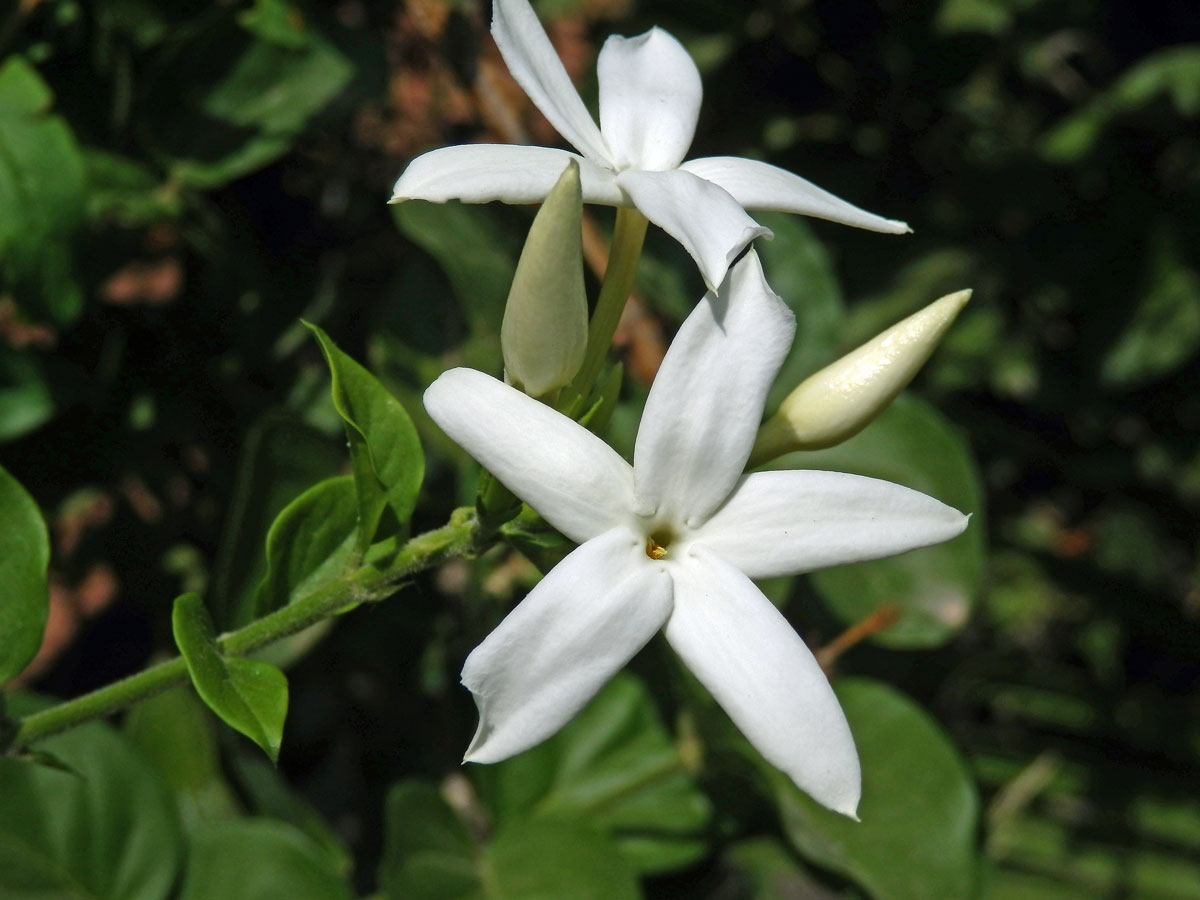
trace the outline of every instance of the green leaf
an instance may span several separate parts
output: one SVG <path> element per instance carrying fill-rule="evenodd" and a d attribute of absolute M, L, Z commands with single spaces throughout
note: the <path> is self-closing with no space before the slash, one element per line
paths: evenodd
<path fill-rule="evenodd" d="M 14 900 L 167 900 L 177 877 L 182 851 L 178 815 L 170 796 L 153 769 L 139 757 L 112 728 L 102 723 L 91 723 L 39 742 L 38 749 L 59 759 L 79 775 L 10 758 L 0 758 L 0 896 Z"/>
<path fill-rule="evenodd" d="M 1172 233 L 1160 231 L 1152 236 L 1144 287 L 1133 311 L 1133 316 L 1102 360 L 1101 381 L 1110 386 L 1136 386 L 1176 370 L 1194 356 L 1200 347 L 1200 276 L 1183 259 Z"/>
<path fill-rule="evenodd" d="M 1063 164 L 1072 162 L 1091 151 L 1110 122 L 1121 115 L 1143 109 L 1161 95 L 1168 98 L 1177 117 L 1192 120 L 1200 115 L 1200 44 L 1182 44 L 1150 53 L 1126 71 L 1111 88 L 1052 128 L 1041 140 L 1041 154 L 1050 161 Z"/>
<path fill-rule="evenodd" d="M 85 213 L 85 181 L 82 157 L 72 131 L 62 118 L 48 113 L 54 97 L 42 79 L 23 57 L 12 55 L 0 67 L 0 260 L 3 264 L 3 283 L 15 290 L 19 303 L 34 316 L 65 324 L 75 319 L 82 307 L 82 293 L 73 278 L 70 242 Z"/>
<path fill-rule="evenodd" d="M 0 534 L 0 673 L 0 683 L 6 682 L 21 672 L 38 651 L 47 620 L 49 608 L 47 571 L 50 549 L 47 529 L 36 502 L 4 468 L 0 467 Z"/>
<path fill-rule="evenodd" d="M 684 764 L 679 752 L 660 720 L 656 707 L 640 681 L 628 674 L 617 675 L 561 732 L 542 744 L 505 762 L 475 769 L 473 774 L 500 824 L 531 819 L 582 821 L 607 832 L 626 856 L 643 872 L 663 872 L 693 862 L 708 851 L 706 832 L 713 811 Z"/>
<path fill-rule="evenodd" d="M 331 371 L 333 403 L 346 426 L 359 505 L 358 552 L 365 552 L 375 534 L 385 505 L 390 505 L 401 527 L 407 525 L 415 506 L 424 475 L 424 456 L 416 429 L 404 408 L 374 376 L 338 348 L 319 326 L 308 324 L 308 328 L 318 340 Z"/>
<path fill-rule="evenodd" d="M 208 711 L 186 687 L 179 687 L 142 701 L 131 708 L 124 721 L 124 734 L 129 741 L 157 770 L 160 778 L 173 793 L 185 825 L 190 826 L 201 820 L 225 818 L 234 815 L 238 807 L 236 799 L 222 773 L 214 720 Z"/>
<path fill-rule="evenodd" d="M 15 439 L 40 427 L 54 416 L 56 405 L 47 374 L 38 357 L 31 351 L 20 351 L 0 344 L 0 442 Z"/>
<path fill-rule="evenodd" d="M 1018 2 L 1011 0 L 942 0 L 935 19 L 935 29 L 942 34 L 971 33 L 997 35 L 1005 32 L 1011 27 L 1013 14 L 1018 6 L 1032 6 L 1038 0 L 1025 0 Z"/>
<path fill-rule="evenodd" d="M 456 203 L 433 204 L 422 201 L 406 201 L 393 207 L 396 222 L 405 236 L 435 259 L 445 273 L 456 293 L 474 330 L 498 335 L 509 288 L 516 268 L 516 251 L 511 237 L 498 227 L 494 213 L 481 206 Z"/>
<path fill-rule="evenodd" d="M 267 819 L 243 819 L 205 825 L 190 834 L 188 864 L 179 900 L 262 900 L 266 898 L 286 898 L 290 900 L 350 900 L 354 895 L 346 880 L 332 865 L 327 855 L 301 832 L 287 824 Z"/>
<path fill-rule="evenodd" d="M 619 851 L 595 828 L 583 822 L 569 821 L 530 820 L 515 822 L 502 828 L 484 851 L 483 863 L 490 876 L 492 896 L 497 900 L 638 900 L 642 896 L 634 870 Z"/>
<path fill-rule="evenodd" d="M 87 214 L 90 221 L 106 223 L 113 222 L 125 228 L 137 228 L 157 221 L 179 219 L 184 207 L 181 193 L 172 183 L 164 183 L 152 169 L 132 159 L 95 148 L 87 148 L 83 151 L 88 183 Z"/>
<path fill-rule="evenodd" d="M 466 826 L 446 803 L 434 784 L 414 780 L 398 782 L 388 792 L 385 809 L 385 842 L 379 877 L 386 896 L 398 900 L 464 900 L 484 897 L 475 842 Z"/>
<path fill-rule="evenodd" d="M 232 9 L 209 19 L 204 28 L 194 29 L 190 41 L 173 53 L 164 69 L 156 73 L 145 106 L 150 116 L 143 133 L 178 182 L 204 190 L 218 187 L 261 168 L 289 151 L 310 120 L 341 92 L 353 75 L 352 63 L 328 41 L 305 23 L 299 12 L 288 3 L 283 11 L 263 16 L 258 9 L 246 12 L 245 27 L 238 27 Z M 281 40 L 280 16 L 287 20 L 287 40 Z M 278 9 L 282 3 L 259 4 L 259 8 Z"/>
<path fill-rule="evenodd" d="M 343 573 L 353 553 L 358 520 L 358 503 L 354 480 L 350 475 L 325 480 L 311 488 L 286 507 L 273 524 L 267 538 L 268 570 L 256 593 L 255 614 L 260 617 L 273 611 L 333 580 Z"/>
<path fill-rule="evenodd" d="M 580 821 L 518 820 L 501 827 L 491 843 L 478 848 L 468 829 L 441 797 L 435 785 L 413 781 L 397 784 L 389 793 L 386 810 L 385 849 L 379 877 L 386 896 L 395 900 L 635 900 L 641 896 L 633 870 L 617 850 L 598 830 Z"/>
<path fill-rule="evenodd" d="M 948 542 L 886 559 L 813 572 L 812 582 L 831 610 L 846 624 L 857 623 L 885 605 L 896 605 L 902 613 L 897 623 L 871 636 L 874 641 L 893 647 L 920 647 L 937 645 L 949 639 L 967 621 L 981 587 L 986 544 L 983 529 L 983 491 L 979 473 L 964 439 L 932 408 L 912 395 L 902 394 L 869 428 L 842 444 L 825 450 L 787 455 L 772 466 L 841 471 L 885 479 L 926 493 L 974 517 L 964 534 Z"/>
<path fill-rule="evenodd" d="M 300 11 L 284 0 L 254 0 L 252 8 L 241 13 L 238 18 L 239 23 L 253 33 L 262 38 L 290 48 L 299 49 L 305 47 L 310 38 L 305 30 L 304 19 Z"/>
<path fill-rule="evenodd" d="M 176 599 L 172 616 L 173 633 L 197 692 L 206 705 L 231 727 L 255 741 L 275 761 L 278 756 L 288 699 L 287 679 L 282 672 L 268 663 L 240 658 L 224 658 L 217 643 L 211 620 L 201 598 L 194 594 L 185 594 Z"/>
<path fill-rule="evenodd" d="M 231 506 L 222 533 L 222 540 L 215 568 L 214 585 L 216 618 L 226 629 L 246 624 L 254 618 L 255 591 L 267 572 L 262 549 L 273 521 L 298 495 L 344 465 L 344 453 L 331 440 L 299 421 L 272 413 L 262 418 L 251 428 L 242 451 Z"/>
<path fill-rule="evenodd" d="M 876 900 L 957 900 L 974 896 L 977 865 L 975 845 L 980 805 L 971 775 L 939 726 L 917 705 L 882 683 L 859 679 L 839 679 L 834 687 L 848 719 L 863 766 L 863 795 L 859 810 L 859 823 L 819 806 L 776 769 L 763 765 L 781 816 L 785 834 L 802 855 L 817 864 L 843 874 L 863 887 Z"/>
<path fill-rule="evenodd" d="M 264 761 L 255 751 L 245 745 L 231 749 L 226 756 L 231 777 L 249 812 L 288 824 L 299 830 L 325 854 L 332 869 L 345 875 L 353 870 L 353 858 L 346 846 L 321 815 L 288 782 L 280 770 Z"/>
<path fill-rule="evenodd" d="M 775 233 L 774 239 L 759 246 L 763 267 L 773 289 L 797 315 L 797 333 L 792 346 L 768 395 L 766 409 L 773 410 L 805 378 L 832 360 L 839 344 L 845 316 L 842 292 L 827 251 L 809 226 L 801 218 L 774 213 L 755 214 L 759 221 Z"/>

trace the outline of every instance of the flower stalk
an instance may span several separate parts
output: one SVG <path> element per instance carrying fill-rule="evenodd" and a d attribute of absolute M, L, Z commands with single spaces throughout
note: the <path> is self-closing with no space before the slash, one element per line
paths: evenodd
<path fill-rule="evenodd" d="M 607 354 L 627 300 L 632 290 L 648 224 L 648 219 L 634 207 L 621 207 L 617 212 L 613 239 L 597 302 L 590 321 L 587 345 L 582 365 L 559 408 L 564 408 L 578 398 L 586 399 L 595 383 Z"/>
<path fill-rule="evenodd" d="M 400 581 L 452 558 L 479 551 L 482 538 L 474 509 L 459 508 L 446 525 L 415 537 L 389 555 L 387 542 L 376 546 L 367 563 L 284 607 L 218 639 L 222 652 L 228 656 L 244 656 L 364 602 L 377 602 L 394 593 Z M 21 719 L 5 752 L 11 754 L 52 735 L 97 718 L 113 714 L 137 702 L 187 682 L 188 673 L 182 657 L 175 657 L 77 698 L 63 702 Z"/>

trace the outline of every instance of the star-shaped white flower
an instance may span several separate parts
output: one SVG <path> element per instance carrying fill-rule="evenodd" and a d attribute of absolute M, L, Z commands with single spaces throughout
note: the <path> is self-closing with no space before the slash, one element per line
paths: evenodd
<path fill-rule="evenodd" d="M 880 232 L 905 233 L 907 224 L 871 214 L 793 174 L 767 163 L 734 157 L 708 157 L 682 162 L 694 136 L 702 94 L 700 74 L 690 56 L 674 37 L 657 27 L 635 38 L 608 37 L 598 57 L 599 128 L 588 112 L 527 0 L 494 0 L 492 34 L 513 76 L 554 127 L 582 156 L 551 148 L 509 145 L 461 145 L 431 151 L 414 160 L 395 184 L 392 202 L 407 200 L 534 203 L 544 199 L 570 157 L 579 161 L 585 202 L 634 207 L 678 240 L 695 260 L 710 290 L 720 284 L 730 264 L 754 238 L 772 234 L 747 214 L 746 209 L 782 211 L 809 215 Z"/>
<path fill-rule="evenodd" d="M 581 544 L 534 588 L 467 660 L 461 677 L 476 699 L 482 721 L 465 759 L 493 763 L 534 746 L 560 729 L 662 627 L 673 648 L 763 755 L 823 805 L 853 816 L 860 796 L 860 766 L 847 722 L 818 663 L 788 622 L 751 581 L 885 556 L 946 540 L 962 532 L 968 518 L 920 492 L 879 480 L 824 471 L 772 471 L 743 475 L 771 383 L 791 345 L 794 317 L 766 283 L 754 251 L 732 268 L 719 293 L 707 295 L 689 316 L 671 345 L 650 391 L 630 466 L 603 441 L 567 417 L 478 370 L 456 369 L 444 373 L 424 394 L 430 416 L 456 441 L 566 536 Z"/>

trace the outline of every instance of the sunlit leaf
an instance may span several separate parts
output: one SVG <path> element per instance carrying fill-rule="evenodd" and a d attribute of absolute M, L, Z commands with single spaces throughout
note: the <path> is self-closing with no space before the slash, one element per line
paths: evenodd
<path fill-rule="evenodd" d="M 354 481 L 351 475 L 325 480 L 311 488 L 286 507 L 273 524 L 267 538 L 268 571 L 257 592 L 255 603 L 256 615 L 261 616 L 288 604 L 291 600 L 311 591 L 333 579 L 343 572 L 352 555 L 358 519 L 358 504 Z"/>
<path fill-rule="evenodd" d="M 319 342 L 331 372 L 334 405 L 346 426 L 359 505 L 358 552 L 364 552 L 374 536 L 385 506 L 389 505 L 401 526 L 405 526 L 411 517 L 424 476 L 424 456 L 416 429 L 403 406 L 373 375 L 337 347 L 318 326 L 308 325 Z"/>
<path fill-rule="evenodd" d="M 863 793 L 857 822 L 819 806 L 776 769 L 762 764 L 773 791 L 787 837 L 803 856 L 821 866 L 839 872 L 865 888 L 874 900 L 944 900 L 973 897 L 976 876 L 975 844 L 980 804 L 969 772 L 940 727 L 916 704 L 882 683 L 859 679 L 839 679 L 834 687 L 847 716 L 862 764 Z"/>
<path fill-rule="evenodd" d="M 274 760 L 278 757 L 288 698 L 287 680 L 283 673 L 268 663 L 236 657 L 225 658 L 216 642 L 212 622 L 200 597 L 194 594 L 185 594 L 176 599 L 172 616 L 172 627 L 176 642 L 185 661 L 193 684 L 206 705 L 231 727 L 253 740 Z"/>
<path fill-rule="evenodd" d="M 16 479 L 0 466 L 0 597 L 0 684 L 21 672 L 39 650 L 49 611 L 47 571 L 50 551 L 47 528 L 37 505 Z"/>

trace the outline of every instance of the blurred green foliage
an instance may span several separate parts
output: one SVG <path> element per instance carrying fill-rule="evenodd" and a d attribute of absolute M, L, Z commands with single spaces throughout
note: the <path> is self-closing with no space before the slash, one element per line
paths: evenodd
<path fill-rule="evenodd" d="M 892 603 L 900 618 L 836 658 L 834 679 L 862 750 L 866 791 L 859 826 L 818 809 L 762 764 L 658 640 L 555 739 L 497 767 L 459 767 L 476 715 L 456 677 L 464 657 L 539 576 L 527 559 L 506 548 L 423 575 L 390 600 L 273 648 L 291 694 L 278 769 L 182 689 L 142 702 L 117 725 L 94 723 L 43 742 L 27 759 L 0 757 L 0 895 L 137 900 L 286 897 L 614 898 L 1190 899 L 1200 892 L 1200 251 L 1200 11 L 1191 0 L 851 0 L 838 4 L 800 0 L 549 0 L 540 4 L 568 58 L 590 60 L 604 34 L 661 25 L 684 40 L 704 71 L 706 100 L 692 155 L 759 156 L 916 230 L 902 239 L 765 215 L 777 238 L 760 248 L 769 280 L 796 312 L 801 330 L 771 403 L 834 356 L 944 293 L 973 286 L 974 298 L 910 394 L 852 442 L 787 464 L 837 467 L 906 482 L 975 514 L 967 534 L 944 547 L 766 586 L 814 648 Z M 50 527 L 51 640 L 24 683 L 46 694 L 77 695 L 172 651 L 171 598 L 198 590 L 221 628 L 284 605 L 411 513 L 413 532 L 443 524 L 451 507 L 473 502 L 477 469 L 424 416 L 420 391 L 449 364 L 498 371 L 500 314 L 530 210 L 385 202 L 391 181 L 416 152 L 459 140 L 554 140 L 509 83 L 489 43 L 481 0 L 21 0 L 0 10 L 0 568 L 4 578 L 2 675 L 13 676 L 33 652 L 47 593 L 41 513 Z M 683 251 L 652 229 L 639 277 L 640 317 L 624 336 L 625 386 L 605 436 L 629 453 L 656 353 L 703 290 Z M 541 565 L 565 548 L 522 520 L 509 533 Z M 318 324 L 341 381 L 333 398 L 324 355 L 299 320 Z M 388 455 L 420 456 L 427 455 L 426 479 Z M 578 70 L 584 97 L 596 95 L 590 64 Z M 34 701 L 9 694 L 13 716 Z"/>

